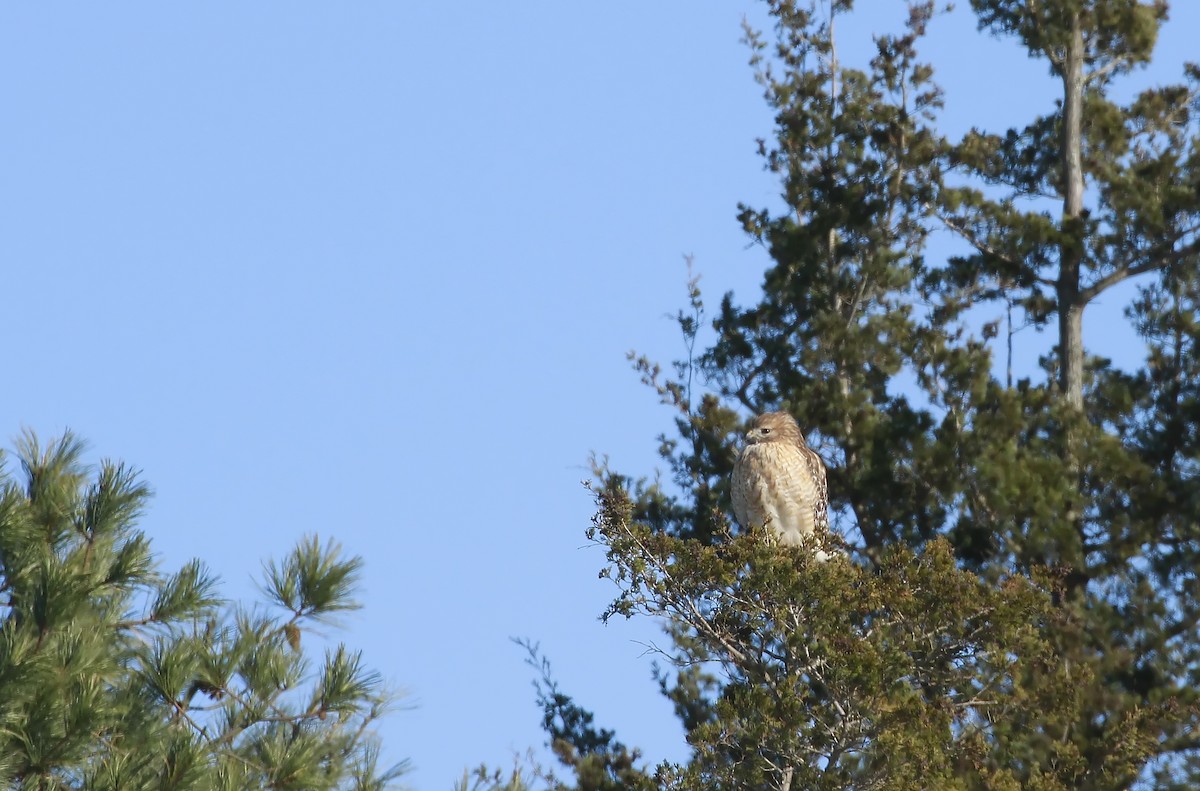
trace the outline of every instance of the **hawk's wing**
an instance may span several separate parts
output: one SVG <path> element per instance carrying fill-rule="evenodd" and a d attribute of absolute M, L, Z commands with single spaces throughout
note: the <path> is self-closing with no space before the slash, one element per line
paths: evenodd
<path fill-rule="evenodd" d="M 826 468 L 820 455 L 809 448 L 805 447 L 800 450 L 804 454 L 806 466 L 814 488 L 812 503 L 814 514 L 814 528 L 819 531 L 827 531 L 829 526 L 828 513 L 828 494 Z"/>

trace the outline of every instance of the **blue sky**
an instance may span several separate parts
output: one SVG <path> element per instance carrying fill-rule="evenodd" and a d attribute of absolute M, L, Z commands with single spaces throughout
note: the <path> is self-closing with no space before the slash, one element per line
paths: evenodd
<path fill-rule="evenodd" d="M 345 639 L 396 685 L 408 688 L 413 709 L 394 714 L 382 727 L 388 756 L 416 764 L 408 782 L 420 789 L 446 789 L 467 764 L 508 762 L 512 753 L 543 744 L 527 669 L 511 635 L 540 640 L 566 690 L 654 760 L 684 756 L 680 729 L 651 681 L 643 644 L 659 637 L 654 624 L 597 622 L 613 590 L 596 576 L 603 555 L 583 538 L 593 508 L 583 487 L 589 452 L 608 453 L 619 470 L 646 474 L 655 468 L 655 434 L 670 428 L 670 415 L 629 369 L 624 353 L 634 348 L 666 363 L 682 351 L 669 315 L 684 300 L 684 254 L 693 254 L 711 304 L 726 290 L 752 301 L 766 261 L 743 237 L 735 219 L 737 201 L 774 205 L 777 191 L 754 154 L 754 140 L 771 129 L 740 40 L 740 18 L 762 14 L 753 3 L 352 3 L 7 3 L 0 12 L 0 152 L 0 246 L 7 341 L 0 413 L 10 437 L 25 425 L 48 437 L 69 426 L 90 440 L 95 454 L 140 466 L 158 494 L 143 523 L 167 567 L 199 555 L 222 576 L 229 596 L 251 596 L 260 564 L 314 531 L 365 557 L 364 610 L 346 619 Z M 947 127 L 1000 127 L 1044 110 L 1054 90 L 1043 65 L 981 35 L 961 12 L 937 23 L 928 50 L 948 91 Z M 1162 63 L 1138 79 L 1174 80 L 1200 22 L 1197 5 L 1180 3 L 1161 43 Z M 841 30 L 845 58 L 869 51 L 868 33 L 901 19 L 899 3 L 875 0 Z M 1137 347 L 1119 327 L 1103 348 L 1136 356 Z"/>

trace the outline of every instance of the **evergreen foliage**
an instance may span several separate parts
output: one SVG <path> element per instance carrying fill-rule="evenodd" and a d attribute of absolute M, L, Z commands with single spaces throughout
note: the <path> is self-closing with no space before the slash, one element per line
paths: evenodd
<path fill-rule="evenodd" d="M 85 444 L 70 433 L 44 446 L 27 433 L 15 448 L 21 475 L 5 467 L 0 476 L 0 789 L 118 791 L 305 789 L 385 789 L 404 767 L 380 768 L 378 743 L 369 728 L 391 703 L 378 675 L 364 666 L 360 656 L 339 644 L 318 662 L 304 653 L 300 640 L 311 624 L 357 606 L 353 599 L 361 560 L 343 557 L 336 545 L 305 539 L 280 564 L 268 564 L 264 588 L 278 612 L 230 605 L 218 595 L 216 578 L 197 560 L 168 575 L 157 570 L 147 537 L 136 527 L 151 492 L 130 467 L 105 460 L 94 473 L 81 462 Z"/>
<path fill-rule="evenodd" d="M 741 306 L 728 294 L 710 318 L 695 280 L 679 323 L 689 355 L 668 374 L 647 358 L 633 358 L 645 382 L 675 411 L 676 434 L 659 438 L 672 481 L 636 479 L 598 465 L 596 540 L 605 546 L 619 595 L 608 615 L 661 617 L 672 639 L 671 669 L 657 675 L 686 729 L 692 759 L 680 766 L 641 767 L 640 783 L 661 788 L 1111 789 L 1200 786 L 1200 579 L 1200 322 L 1200 67 L 1189 65 L 1178 81 L 1119 99 L 1121 78 L 1148 62 L 1168 4 L 1160 0 L 970 0 L 982 34 L 1011 39 L 1044 64 L 1061 89 L 1057 102 L 1038 115 L 952 139 L 938 128 L 943 99 L 919 46 L 938 10 L 932 2 L 911 1 L 903 28 L 877 38 L 875 56 L 861 68 L 839 63 L 835 22 L 854 8 L 851 0 L 768 0 L 773 30 L 746 30 L 756 70 L 777 125 L 760 152 L 781 183 L 784 211 L 742 205 L 741 224 L 772 258 L 757 303 Z M 829 465 L 830 513 L 850 555 L 826 564 L 730 525 L 727 481 L 746 416 L 775 408 L 792 412 Z M 1083 313 L 1125 280 L 1137 290 L 1127 309 L 1128 332 L 1146 345 L 1142 365 L 1126 371 L 1087 350 Z M 1046 351 L 1039 370 L 1012 375 L 1012 348 L 1021 342 Z M 604 778 L 576 772 L 574 789 L 612 788 L 616 753 Z"/>

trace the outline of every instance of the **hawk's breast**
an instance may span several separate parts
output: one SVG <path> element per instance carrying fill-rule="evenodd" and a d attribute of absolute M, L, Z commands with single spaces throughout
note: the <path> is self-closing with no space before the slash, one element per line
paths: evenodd
<path fill-rule="evenodd" d="M 735 468 L 731 492 L 735 515 L 744 529 L 766 524 L 786 542 L 795 543 L 814 532 L 815 512 L 818 496 L 818 487 L 802 448 L 782 442 L 748 444 L 739 456 Z"/>

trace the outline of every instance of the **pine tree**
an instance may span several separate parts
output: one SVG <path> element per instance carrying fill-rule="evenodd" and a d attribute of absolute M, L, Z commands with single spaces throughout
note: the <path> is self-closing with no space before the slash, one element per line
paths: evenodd
<path fill-rule="evenodd" d="M 379 745 L 370 728 L 391 701 L 378 674 L 365 667 L 359 654 L 339 644 L 316 662 L 306 654 L 304 636 L 311 626 L 352 608 L 362 560 L 343 557 L 336 545 L 306 538 L 283 561 L 267 564 L 262 585 L 269 607 L 235 607 L 218 596 L 216 578 L 197 560 L 168 575 L 156 570 L 148 537 L 136 527 L 151 492 L 131 467 L 105 460 L 92 475 L 82 461 L 85 444 L 70 433 L 44 446 L 27 433 L 15 449 L 22 474 L 3 468 L 0 485 L 0 789 L 114 791 L 183 789 L 384 789 L 404 767 L 379 768 Z"/>
<path fill-rule="evenodd" d="M 936 10 L 932 2 L 910 2 L 904 29 L 878 38 L 875 57 L 862 69 L 838 62 L 836 22 L 854 3 L 770 0 L 771 34 L 747 30 L 753 61 L 777 126 L 760 151 L 781 183 L 785 212 L 741 206 L 741 224 L 771 257 L 759 302 L 743 307 L 727 294 L 711 319 L 712 344 L 697 352 L 709 319 L 696 280 L 679 321 L 689 355 L 670 376 L 645 357 L 634 361 L 643 378 L 676 413 L 676 435 L 659 438 L 672 483 L 630 478 L 600 465 L 595 538 L 608 548 L 608 573 L 622 589 L 609 614 L 661 616 L 673 640 L 673 668 L 658 677 L 687 729 L 692 761 L 643 771 L 643 781 L 665 788 L 1191 788 L 1200 783 L 1198 566 L 1200 547 L 1200 360 L 1196 353 L 1200 283 L 1200 68 L 1189 66 L 1179 83 L 1145 90 L 1124 104 L 1115 98 L 1121 77 L 1149 61 L 1167 4 L 1132 0 L 971 0 L 982 34 L 1015 38 L 1062 86 L 1058 103 L 999 132 L 975 129 L 956 141 L 938 130 L 943 98 L 918 49 Z M 744 419 L 771 408 L 791 411 L 828 463 L 832 516 L 852 561 L 821 564 L 730 525 L 727 481 Z M 1082 321 L 1089 304 L 1135 277 L 1139 294 L 1128 308 L 1129 328 L 1148 347 L 1144 366 L 1124 371 L 1088 351 Z M 1042 367 L 1015 381 L 996 364 L 1016 341 L 1043 345 Z M 939 233 L 959 239 L 952 253 L 930 242 Z M 578 776 L 577 789 L 604 787 Z"/>

